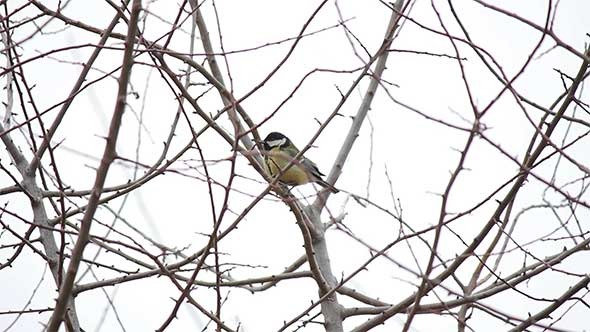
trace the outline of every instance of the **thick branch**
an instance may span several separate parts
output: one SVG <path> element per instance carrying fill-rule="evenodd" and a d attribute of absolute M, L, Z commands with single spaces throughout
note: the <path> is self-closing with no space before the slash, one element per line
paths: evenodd
<path fill-rule="evenodd" d="M 124 110 L 126 105 L 127 87 L 130 78 L 131 68 L 133 64 L 133 51 L 139 13 L 141 9 L 141 0 L 134 0 L 133 2 L 124 52 L 116 104 L 111 121 L 109 131 L 100 165 L 96 173 L 96 178 L 86 211 L 82 220 L 79 235 L 73 250 L 72 255 L 65 278 L 60 288 L 59 294 L 55 308 L 47 327 L 47 332 L 57 332 L 66 306 L 69 300 L 73 287 L 74 282 L 84 250 L 89 239 L 90 228 L 95 212 L 97 209 L 99 201 L 109 168 L 111 164 L 116 156 L 116 144 Z"/>
<path fill-rule="evenodd" d="M 354 143 L 359 134 L 360 130 L 372 103 L 373 99 L 380 84 L 381 78 L 385 70 L 390 47 L 400 18 L 400 13 L 404 4 L 404 0 L 398 0 L 394 6 L 386 32 L 384 40 L 380 48 L 373 57 L 367 64 L 368 67 L 376 59 L 375 69 L 372 74 L 367 90 L 352 123 L 348 133 L 343 143 L 331 170 L 327 178 L 327 182 L 334 184 L 342 173 L 343 168 Z M 325 204 L 330 193 L 329 191 L 324 191 L 314 203 L 315 207 L 321 210 Z"/>

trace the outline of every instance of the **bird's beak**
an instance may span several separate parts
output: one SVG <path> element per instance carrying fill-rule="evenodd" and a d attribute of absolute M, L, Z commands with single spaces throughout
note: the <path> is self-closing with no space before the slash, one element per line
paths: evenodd
<path fill-rule="evenodd" d="M 253 150 L 256 146 L 257 147 L 262 150 L 266 150 L 264 141 L 254 140 L 255 144 L 252 148 Z"/>

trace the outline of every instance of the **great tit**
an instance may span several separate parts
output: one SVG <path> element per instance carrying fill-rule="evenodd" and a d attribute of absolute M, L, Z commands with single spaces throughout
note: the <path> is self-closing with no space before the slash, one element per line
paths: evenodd
<path fill-rule="evenodd" d="M 262 143 L 264 151 L 264 158 L 267 170 L 271 176 L 275 176 L 293 160 L 299 152 L 296 146 L 284 135 L 278 132 L 270 132 Z M 295 186 L 313 182 L 318 184 L 334 193 L 340 191 L 322 179 L 323 175 L 318 169 L 314 162 L 302 156 L 298 160 L 294 161 L 290 167 L 280 176 L 279 181 L 284 184 L 291 186 Z"/>

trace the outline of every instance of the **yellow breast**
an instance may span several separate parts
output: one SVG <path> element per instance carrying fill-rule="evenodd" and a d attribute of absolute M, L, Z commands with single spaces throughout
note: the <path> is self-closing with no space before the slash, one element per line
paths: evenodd
<path fill-rule="evenodd" d="M 272 176 L 274 176 L 279 173 L 281 169 L 288 165 L 288 164 L 293 158 L 285 153 L 280 151 L 276 148 L 267 152 L 268 154 L 265 159 L 268 173 Z M 301 185 L 310 182 L 309 176 L 297 161 L 278 179 L 282 182 L 288 185 Z"/>

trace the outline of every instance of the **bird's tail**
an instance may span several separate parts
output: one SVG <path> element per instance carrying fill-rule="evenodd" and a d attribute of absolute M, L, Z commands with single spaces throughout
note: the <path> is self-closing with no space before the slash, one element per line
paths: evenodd
<path fill-rule="evenodd" d="M 337 193 L 340 191 L 332 185 L 325 181 L 325 180 L 319 178 L 315 180 L 315 184 L 316 183 L 332 192 L 333 193 Z"/>

